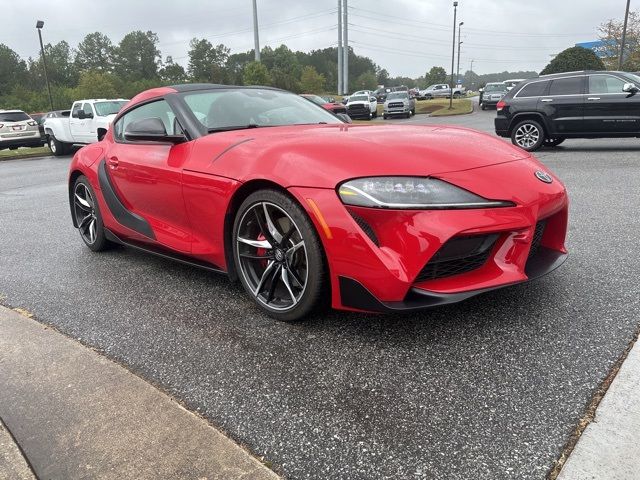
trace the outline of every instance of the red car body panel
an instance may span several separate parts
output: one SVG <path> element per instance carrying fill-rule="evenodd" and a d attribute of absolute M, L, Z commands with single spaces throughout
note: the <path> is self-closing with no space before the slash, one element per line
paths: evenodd
<path fill-rule="evenodd" d="M 320 236 L 329 266 L 333 307 L 356 310 L 368 309 L 344 301 L 341 278 L 353 279 L 380 302 L 395 305 L 407 298 L 410 291 L 447 295 L 484 290 L 527 280 L 526 266 L 537 221 L 547 221 L 541 246 L 565 255 L 568 201 L 564 186 L 554 175 L 552 183 L 543 183 L 533 174 L 538 170 L 549 171 L 528 153 L 494 137 L 464 128 L 440 126 L 358 126 L 342 124 L 277 127 L 221 132 L 176 145 L 115 143 L 111 130 L 102 141 L 77 151 L 70 168 L 71 181 L 80 173 L 86 175 L 96 192 L 100 192 L 97 169 L 104 158 L 117 195 L 128 210 L 148 221 L 155 235 L 154 240 L 118 222 L 100 193 L 97 197 L 105 227 L 124 240 L 155 246 L 186 255 L 228 272 L 228 219 L 233 217 L 234 196 L 250 182 L 268 182 L 288 191 L 308 213 Z M 460 210 L 394 210 L 345 206 L 335 191 L 340 182 L 359 177 L 397 175 L 439 178 L 488 199 L 512 201 L 513 207 Z M 447 241 L 461 235 L 476 235 L 495 232 L 499 236 L 485 265 L 466 273 L 423 281 L 415 281 L 420 271 Z M 131 100 L 129 106 L 175 91 L 165 87 L 144 92 Z M 352 213 L 365 220 L 377 235 L 379 246 L 360 228 Z"/>

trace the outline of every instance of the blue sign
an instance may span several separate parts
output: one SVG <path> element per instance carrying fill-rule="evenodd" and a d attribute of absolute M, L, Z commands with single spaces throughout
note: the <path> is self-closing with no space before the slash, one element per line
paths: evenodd
<path fill-rule="evenodd" d="M 607 58 L 616 56 L 617 46 L 614 40 L 603 41 L 605 40 L 598 40 L 596 41 L 584 42 L 578 43 L 574 46 L 577 46 L 592 50 L 598 57 L 603 58 Z"/>

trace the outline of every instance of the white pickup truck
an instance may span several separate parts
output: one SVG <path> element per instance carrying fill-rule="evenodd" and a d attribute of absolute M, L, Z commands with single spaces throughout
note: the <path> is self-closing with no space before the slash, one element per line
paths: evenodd
<path fill-rule="evenodd" d="M 89 99 L 73 102 L 70 117 L 50 118 L 46 119 L 43 126 L 48 144 L 53 154 L 57 156 L 68 154 L 73 144 L 88 144 L 98 142 L 106 133 L 110 124 L 118 112 L 129 101 L 126 99 Z"/>

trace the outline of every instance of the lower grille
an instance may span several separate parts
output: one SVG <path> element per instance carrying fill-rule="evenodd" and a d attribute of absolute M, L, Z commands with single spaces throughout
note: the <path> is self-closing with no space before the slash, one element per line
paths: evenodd
<path fill-rule="evenodd" d="M 367 106 L 363 105 L 349 105 L 347 108 L 348 111 L 363 111 L 368 110 Z"/>
<path fill-rule="evenodd" d="M 379 241 L 375 232 L 371 226 L 361 217 L 355 213 L 349 210 L 350 214 L 357 224 L 376 246 L 380 247 Z"/>
<path fill-rule="evenodd" d="M 528 259 L 536 254 L 540 248 L 546 225 L 546 221 L 538 221 L 536 225 L 530 250 Z"/>
<path fill-rule="evenodd" d="M 493 247 L 499 236 L 498 234 L 461 237 L 454 238 L 445 243 L 424 267 L 418 275 L 415 281 L 418 282 L 447 277 L 469 272 L 483 266 L 489 258 Z"/>

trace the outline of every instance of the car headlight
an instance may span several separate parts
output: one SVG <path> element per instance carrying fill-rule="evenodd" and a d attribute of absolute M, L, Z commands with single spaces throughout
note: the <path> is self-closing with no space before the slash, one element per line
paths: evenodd
<path fill-rule="evenodd" d="M 338 186 L 338 193 L 343 203 L 348 205 L 377 208 L 400 209 L 463 209 L 504 207 L 515 206 L 513 202 L 505 201 L 489 200 L 446 182 L 435 178 L 405 177 L 370 177 L 346 181 Z"/>

